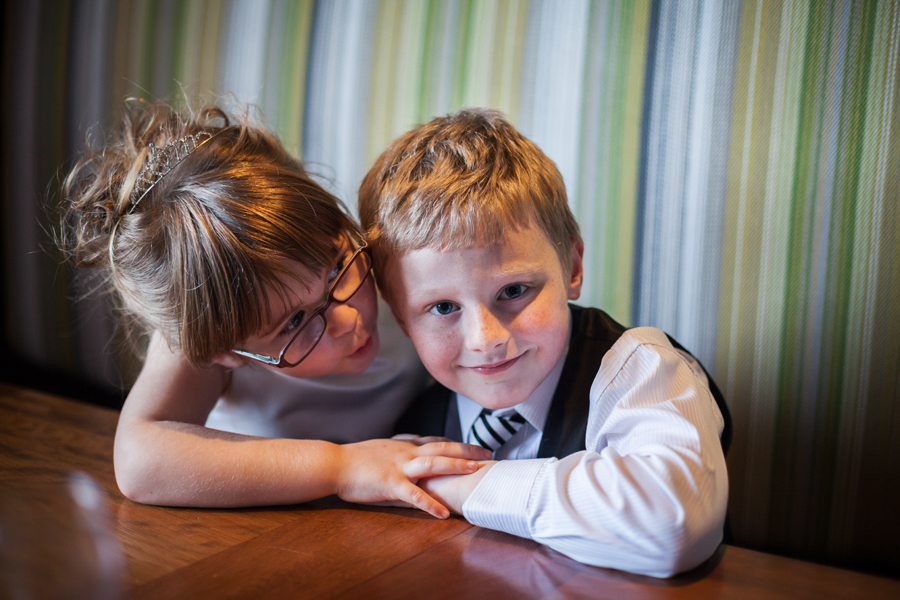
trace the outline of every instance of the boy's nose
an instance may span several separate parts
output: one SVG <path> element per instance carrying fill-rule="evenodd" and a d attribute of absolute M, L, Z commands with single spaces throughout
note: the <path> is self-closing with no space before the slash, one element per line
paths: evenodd
<path fill-rule="evenodd" d="M 491 311 L 484 307 L 478 307 L 471 313 L 466 326 L 466 349 L 474 351 L 488 352 L 504 345 L 509 339 L 509 331 L 504 325 Z"/>

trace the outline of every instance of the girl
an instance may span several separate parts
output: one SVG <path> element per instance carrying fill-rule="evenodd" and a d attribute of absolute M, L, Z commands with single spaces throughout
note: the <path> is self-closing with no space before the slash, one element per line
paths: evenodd
<path fill-rule="evenodd" d="M 116 479 L 123 494 L 137 502 L 177 506 L 237 506 L 297 503 L 333 494 L 354 502 L 403 501 L 444 519 L 450 513 L 414 484 L 423 476 L 473 473 L 489 454 L 473 446 L 430 440 L 404 441 L 368 438 L 389 435 L 397 418 L 426 377 L 410 343 L 398 331 L 387 310 L 379 332 L 377 300 L 366 243 L 337 200 L 314 182 L 271 133 L 246 123 L 233 124 L 222 110 L 211 107 L 184 118 L 162 103 L 143 107 L 128 105 L 121 130 L 106 149 L 82 159 L 65 180 L 61 245 L 77 267 L 97 267 L 132 330 L 150 334 L 144 366 L 121 411 L 114 449 Z"/>

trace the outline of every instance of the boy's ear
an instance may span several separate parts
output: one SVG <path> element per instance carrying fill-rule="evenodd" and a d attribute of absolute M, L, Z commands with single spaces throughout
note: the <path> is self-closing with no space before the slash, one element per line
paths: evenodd
<path fill-rule="evenodd" d="M 212 359 L 212 362 L 229 369 L 233 369 L 240 368 L 246 365 L 249 361 L 248 359 L 229 351 L 215 355 Z"/>
<path fill-rule="evenodd" d="M 576 300 L 580 295 L 583 279 L 583 258 L 584 246 L 583 242 L 577 239 L 573 239 L 571 279 L 568 285 L 568 300 Z"/>

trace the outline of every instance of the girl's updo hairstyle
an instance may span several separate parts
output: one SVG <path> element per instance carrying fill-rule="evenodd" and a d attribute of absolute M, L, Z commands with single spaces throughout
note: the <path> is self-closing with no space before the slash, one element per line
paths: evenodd
<path fill-rule="evenodd" d="M 180 350 L 194 366 L 208 365 L 216 354 L 235 348 L 266 325 L 269 319 L 267 292 L 284 293 L 284 277 L 301 277 L 296 262 L 316 278 L 333 266 L 342 232 L 353 224 L 339 201 L 311 179 L 300 162 L 289 155 L 276 136 L 244 119 L 236 122 L 215 106 L 184 117 L 164 103 L 128 103 L 121 126 L 103 151 L 89 151 L 64 179 L 62 221 L 58 241 L 70 263 L 99 271 L 101 287 L 111 292 L 126 326 L 145 334 L 158 329 L 174 351 Z M 156 183 L 137 203 L 132 203 L 132 191 L 150 156 L 149 143 L 160 149 L 183 137 L 203 132 L 213 136 Z"/>

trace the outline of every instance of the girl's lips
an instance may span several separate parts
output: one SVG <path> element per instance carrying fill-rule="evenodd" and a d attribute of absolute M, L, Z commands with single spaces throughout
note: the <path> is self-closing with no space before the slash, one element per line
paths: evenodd
<path fill-rule="evenodd" d="M 368 353 L 373 347 L 373 339 L 370 335 L 363 344 L 357 349 L 349 355 L 349 358 L 354 359 L 359 359 L 365 357 Z"/>
<path fill-rule="evenodd" d="M 469 368 L 480 374 L 491 375 L 502 372 L 512 367 L 521 357 L 521 355 L 514 358 L 496 363 L 486 365 L 471 367 Z"/>

